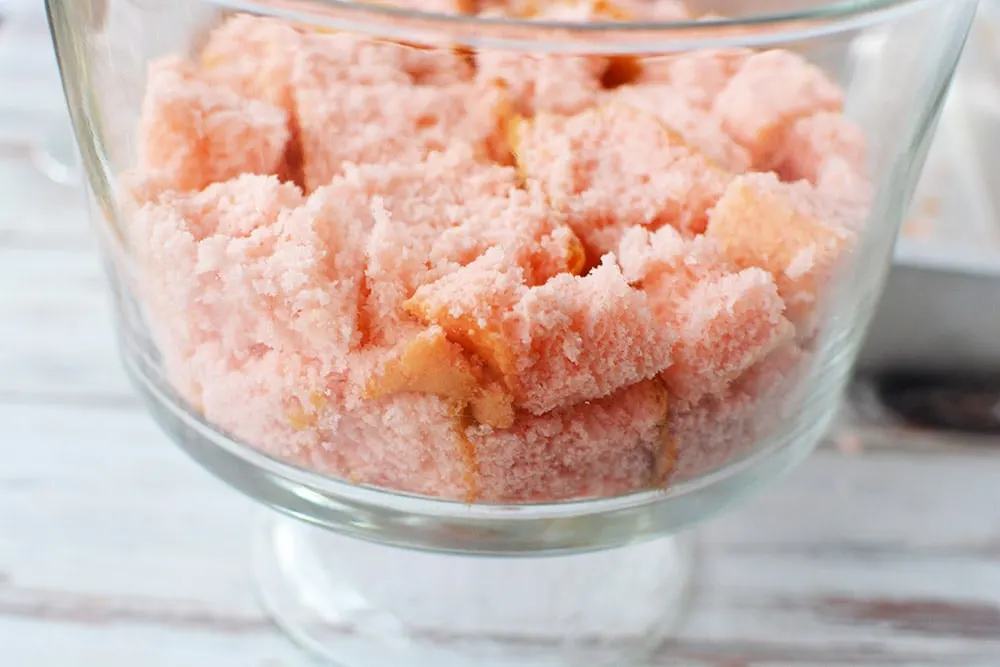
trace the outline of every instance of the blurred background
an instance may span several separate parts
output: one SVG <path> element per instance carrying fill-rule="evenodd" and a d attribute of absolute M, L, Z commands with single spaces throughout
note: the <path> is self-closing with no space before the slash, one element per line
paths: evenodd
<path fill-rule="evenodd" d="M 996 34 L 1000 3 L 984 2 L 932 150 L 843 418 L 825 446 L 801 469 L 748 506 L 707 526 L 703 536 L 706 576 L 697 607 L 666 664 L 722 666 L 944 665 L 970 667 L 1000 665 L 1000 220 L 1000 48 Z M 0 663 L 3 667 L 192 665 L 273 667 L 309 664 L 265 619 L 252 598 L 246 538 L 254 512 L 248 501 L 226 490 L 184 458 L 143 414 L 119 367 L 100 262 L 88 227 L 85 198 L 41 0 L 0 0 L 0 452 Z"/>

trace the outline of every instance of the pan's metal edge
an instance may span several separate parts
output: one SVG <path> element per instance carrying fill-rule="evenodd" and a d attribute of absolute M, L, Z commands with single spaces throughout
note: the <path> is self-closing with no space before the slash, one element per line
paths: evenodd
<path fill-rule="evenodd" d="M 944 244 L 939 241 L 931 242 L 901 238 L 897 244 L 894 255 L 893 268 L 900 267 L 931 272 L 967 276 L 1000 281 L 1000 256 L 996 248 L 971 246 L 967 244 Z"/>

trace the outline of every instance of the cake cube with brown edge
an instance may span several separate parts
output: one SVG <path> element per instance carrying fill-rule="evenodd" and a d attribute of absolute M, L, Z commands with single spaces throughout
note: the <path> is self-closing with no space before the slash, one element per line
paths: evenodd
<path fill-rule="evenodd" d="M 720 244 L 731 262 L 741 268 L 760 268 L 770 273 L 786 306 L 786 314 L 802 334 L 812 328 L 814 311 L 821 295 L 827 291 L 834 270 L 856 241 L 853 233 L 841 226 L 828 224 L 817 215 L 817 199 L 815 190 L 806 182 L 791 184 L 782 183 L 773 173 L 742 175 L 732 182 L 712 212 L 706 234 Z"/>
<path fill-rule="evenodd" d="M 470 357 L 461 346 L 448 340 L 443 330 L 437 326 L 430 326 L 390 350 L 382 366 L 369 380 L 362 395 L 369 400 L 404 392 L 432 394 L 468 407 L 475 422 L 498 428 L 508 428 L 514 421 L 512 398 L 500 385 L 488 379 L 480 361 Z"/>
<path fill-rule="evenodd" d="M 538 287 L 526 287 L 522 270 L 507 259 L 499 249 L 493 249 L 465 267 L 417 290 L 406 307 L 424 322 L 440 325 L 450 337 L 475 353 L 500 377 L 514 396 L 516 406 L 540 415 L 562 405 L 603 397 L 622 387 L 654 376 L 670 364 L 671 334 L 655 322 L 644 294 L 628 285 L 612 258 L 582 277 L 563 273 Z"/>

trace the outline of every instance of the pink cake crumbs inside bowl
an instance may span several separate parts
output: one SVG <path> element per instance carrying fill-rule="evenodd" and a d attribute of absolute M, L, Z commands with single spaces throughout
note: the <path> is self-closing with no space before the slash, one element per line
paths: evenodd
<path fill-rule="evenodd" d="M 674 131 L 690 146 L 701 153 L 720 168 L 730 172 L 742 173 L 751 167 L 751 154 L 724 131 L 719 121 L 699 108 L 691 101 L 682 88 L 668 84 L 639 84 L 623 86 L 611 91 L 611 99 L 656 116 L 664 125 Z"/>
<path fill-rule="evenodd" d="M 821 172 L 835 159 L 841 160 L 866 181 L 867 170 L 867 155 L 865 138 L 859 127 L 846 120 L 842 115 L 831 112 L 820 112 L 796 121 L 787 132 L 780 150 L 780 159 L 776 170 L 785 181 L 807 180 L 818 185 Z"/>
<path fill-rule="evenodd" d="M 528 183 L 542 190 L 554 208 L 565 213 L 571 225 L 595 259 L 616 248 L 625 228 L 637 225 L 653 228 L 670 225 L 687 233 L 698 233 L 704 230 L 707 214 L 724 189 L 729 176 L 655 115 L 621 103 L 615 103 L 569 116 L 543 115 L 516 123 L 511 129 L 512 147 L 518 166 Z"/>
<path fill-rule="evenodd" d="M 818 218 L 814 213 L 816 192 L 804 182 L 789 184 L 782 183 L 772 174 L 750 174 L 734 180 L 713 210 L 706 234 L 719 242 L 732 262 L 742 268 L 756 267 L 768 271 L 773 278 L 785 303 L 787 316 L 803 331 L 810 327 L 823 290 L 844 253 L 851 247 L 853 236 L 849 230 Z"/>
<path fill-rule="evenodd" d="M 224 181 L 244 173 L 271 174 L 279 170 L 290 137 L 287 112 L 269 103 L 240 97 L 236 92 L 212 85 L 198 70 L 179 58 L 168 58 L 150 67 L 139 135 L 139 160 L 142 171 L 154 172 L 172 189 L 183 191 L 199 190 L 213 183 Z"/>
<path fill-rule="evenodd" d="M 662 489 L 743 456 L 778 433 L 816 350 L 825 304 L 840 269 L 851 256 L 873 200 L 865 136 L 843 113 L 843 92 L 822 70 L 790 51 L 723 48 L 642 56 L 514 51 L 409 43 L 236 13 L 225 18 L 191 57 L 168 56 L 151 64 L 138 129 L 138 159 L 119 175 L 125 231 L 150 332 L 174 389 L 203 419 L 271 456 L 350 482 L 467 502 L 537 503 Z M 674 0 L 440 2 L 433 6 L 405 1 L 400 8 L 572 22 L 698 19 Z"/>
<path fill-rule="evenodd" d="M 804 117 L 823 111 L 841 112 L 843 105 L 843 92 L 819 68 L 797 55 L 787 51 L 773 50 L 750 55 L 714 99 L 712 112 L 722 123 L 727 132 L 750 152 L 756 169 L 772 169 L 786 134 L 794 122 Z"/>

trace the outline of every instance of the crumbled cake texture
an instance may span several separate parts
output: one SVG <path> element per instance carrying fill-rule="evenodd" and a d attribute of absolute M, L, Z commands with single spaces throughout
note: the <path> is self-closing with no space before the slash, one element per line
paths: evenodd
<path fill-rule="evenodd" d="M 834 279 L 864 225 L 871 196 L 864 136 L 842 113 L 842 92 L 822 71 L 794 53 L 730 48 L 638 57 L 493 51 L 403 44 L 240 13 L 224 19 L 193 59 L 169 56 L 150 65 L 140 123 L 136 167 L 120 177 L 122 201 L 150 324 L 172 383 L 193 408 L 224 430 L 273 456 L 357 483 L 465 501 L 530 502 L 613 495 L 655 488 L 719 467 L 774 433 L 805 369 Z M 405 1 L 408 8 L 570 21 L 671 20 L 691 18 L 675 0 L 488 1 L 477 3 Z"/>

